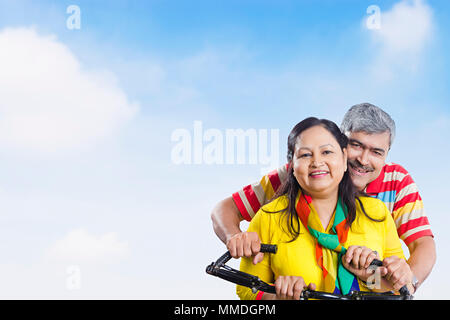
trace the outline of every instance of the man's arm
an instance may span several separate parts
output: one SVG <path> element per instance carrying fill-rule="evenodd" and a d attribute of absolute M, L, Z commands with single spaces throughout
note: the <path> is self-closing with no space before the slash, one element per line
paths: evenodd
<path fill-rule="evenodd" d="M 277 189 L 286 178 L 288 165 L 284 165 L 266 175 L 258 182 L 247 186 L 217 204 L 212 211 L 211 216 L 214 231 L 221 241 L 225 243 L 231 255 L 235 258 L 244 256 L 248 257 L 253 256 L 255 264 L 262 260 L 264 254 L 260 252 L 260 240 L 257 233 L 253 232 L 242 232 L 240 228 L 240 222 L 243 220 L 251 221 L 258 210 L 272 198 Z"/>
<path fill-rule="evenodd" d="M 237 258 L 244 256 L 249 257 L 253 256 L 253 263 L 256 264 L 264 258 L 264 253 L 260 253 L 260 240 L 258 234 L 254 232 L 242 232 L 240 228 L 240 222 L 244 220 L 232 197 L 228 197 L 218 203 L 212 211 L 211 216 L 213 223 L 213 227 L 216 234 L 226 245 L 232 257 Z"/>
<path fill-rule="evenodd" d="M 429 236 L 426 236 L 419 238 L 409 244 L 408 246 L 410 253 L 410 258 L 408 259 L 408 263 L 413 273 L 419 282 L 419 285 L 423 283 L 429 275 L 436 261 L 436 250 L 435 243 L 433 237 Z"/>
<path fill-rule="evenodd" d="M 228 241 L 235 235 L 242 232 L 240 228 L 240 222 L 244 220 L 239 211 L 232 197 L 228 197 L 218 203 L 214 208 L 211 214 L 211 218 L 213 223 L 213 227 L 216 234 L 223 243 L 227 244 Z"/>
<path fill-rule="evenodd" d="M 409 271 L 408 281 L 412 280 L 413 274 L 421 285 L 431 272 L 436 260 L 436 250 L 430 225 L 424 210 L 423 202 L 416 184 L 409 173 L 402 166 L 396 165 L 394 174 L 396 183 L 395 187 L 396 191 L 395 200 L 392 213 L 396 224 L 398 234 L 408 247 L 410 254 L 408 261 Z M 387 276 L 396 279 L 400 279 L 402 283 L 406 277 L 401 275 L 401 272 L 393 272 Z"/>

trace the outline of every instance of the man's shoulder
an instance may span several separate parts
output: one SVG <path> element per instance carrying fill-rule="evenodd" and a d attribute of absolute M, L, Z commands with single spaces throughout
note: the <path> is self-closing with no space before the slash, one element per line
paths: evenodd
<path fill-rule="evenodd" d="M 391 163 L 386 163 L 383 167 L 382 172 L 387 173 L 392 173 L 403 174 L 405 175 L 410 173 L 401 165 L 396 163 L 390 162 Z"/>
<path fill-rule="evenodd" d="M 405 180 L 405 177 L 409 177 L 407 178 L 410 179 L 410 174 L 402 165 L 395 163 L 390 162 L 384 165 L 380 174 L 379 179 L 379 183 L 389 183 L 398 184 Z"/>
<path fill-rule="evenodd" d="M 375 194 L 388 191 L 397 190 L 402 188 L 402 182 L 411 179 L 410 175 L 406 169 L 402 165 L 395 163 L 391 162 L 385 164 L 382 169 L 378 177 L 373 181 L 368 184 L 366 189 L 367 193 L 371 194 Z M 409 177 L 406 180 L 405 177 Z"/>

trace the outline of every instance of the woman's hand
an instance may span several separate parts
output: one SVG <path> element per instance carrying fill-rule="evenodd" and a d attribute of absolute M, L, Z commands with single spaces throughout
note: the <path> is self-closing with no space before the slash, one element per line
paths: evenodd
<path fill-rule="evenodd" d="M 256 264 L 262 260 L 265 254 L 260 252 L 261 244 L 258 234 L 255 232 L 242 232 L 235 235 L 228 240 L 226 245 L 230 253 L 233 258 L 248 257 L 253 257 L 253 264 Z"/>
<path fill-rule="evenodd" d="M 370 263 L 375 259 L 379 259 L 379 256 L 377 252 L 363 246 L 350 246 L 347 250 L 346 254 L 342 258 L 342 262 L 345 268 L 351 272 L 357 277 L 365 282 L 373 274 L 373 270 L 369 269 Z"/>
<path fill-rule="evenodd" d="M 305 281 L 302 277 L 294 276 L 280 276 L 275 280 L 275 285 L 276 295 L 264 293 L 263 298 L 264 299 L 291 300 L 299 300 L 302 292 L 306 285 Z M 307 287 L 311 290 L 316 290 L 316 285 L 312 283 Z"/>

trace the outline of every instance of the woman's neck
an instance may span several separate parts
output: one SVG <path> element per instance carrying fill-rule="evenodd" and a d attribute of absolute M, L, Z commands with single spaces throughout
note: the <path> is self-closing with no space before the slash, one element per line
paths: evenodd
<path fill-rule="evenodd" d="M 338 194 L 337 192 L 333 194 L 326 197 L 312 197 L 312 202 L 324 229 L 326 230 L 335 211 L 338 199 Z"/>

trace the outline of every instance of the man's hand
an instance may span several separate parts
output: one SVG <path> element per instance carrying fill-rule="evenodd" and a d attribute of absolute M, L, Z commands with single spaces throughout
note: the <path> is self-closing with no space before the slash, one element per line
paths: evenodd
<path fill-rule="evenodd" d="M 261 245 L 259 237 L 256 232 L 240 232 L 231 237 L 227 242 L 226 245 L 232 257 L 236 258 L 245 257 L 253 257 L 253 264 L 257 264 L 258 262 L 263 261 L 264 253 L 260 252 Z"/>
<path fill-rule="evenodd" d="M 414 293 L 414 289 L 411 284 L 412 282 L 413 274 L 408 264 L 405 260 L 400 258 L 396 256 L 391 256 L 383 260 L 383 265 L 384 267 L 381 273 L 381 276 L 384 276 L 386 280 L 388 280 L 395 290 L 399 291 L 398 290 L 405 285 L 408 285 L 408 289 L 412 295 Z"/>

